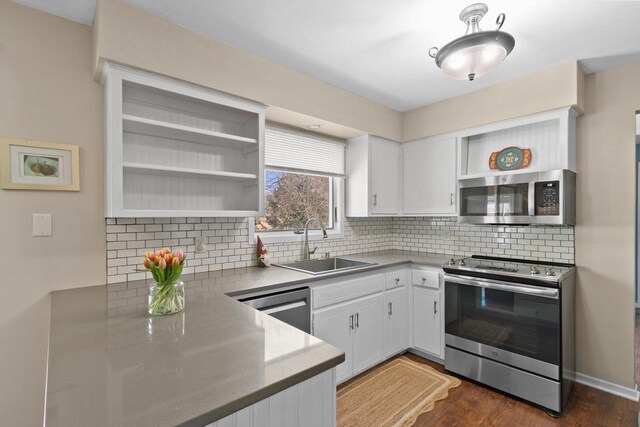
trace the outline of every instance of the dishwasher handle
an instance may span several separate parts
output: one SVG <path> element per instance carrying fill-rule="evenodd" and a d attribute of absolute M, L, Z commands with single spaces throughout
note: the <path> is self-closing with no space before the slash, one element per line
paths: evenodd
<path fill-rule="evenodd" d="M 277 292 L 239 299 L 238 301 L 241 302 L 267 314 L 271 314 L 308 305 L 310 302 L 310 292 L 309 288 L 299 288 L 292 290 Z"/>
<path fill-rule="evenodd" d="M 266 314 L 271 314 L 288 310 L 296 308 L 305 306 L 307 304 L 306 300 L 301 300 L 296 302 L 290 303 L 281 304 L 268 307 L 260 308 L 258 310 Z"/>

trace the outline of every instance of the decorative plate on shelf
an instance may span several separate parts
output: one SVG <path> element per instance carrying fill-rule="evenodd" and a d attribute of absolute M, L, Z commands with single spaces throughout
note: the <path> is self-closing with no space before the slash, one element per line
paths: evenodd
<path fill-rule="evenodd" d="M 519 169 L 527 167 L 531 164 L 532 158 L 532 153 L 530 149 L 516 147 L 514 146 L 505 148 L 500 151 L 492 153 L 489 160 L 489 165 L 490 169 L 496 169 L 502 171 L 506 171 Z"/>

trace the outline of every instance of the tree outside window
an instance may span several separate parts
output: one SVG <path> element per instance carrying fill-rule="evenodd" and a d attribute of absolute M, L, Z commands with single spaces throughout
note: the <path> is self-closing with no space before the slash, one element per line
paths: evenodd
<path fill-rule="evenodd" d="M 303 227 L 305 222 L 311 218 L 318 218 L 330 229 L 333 225 L 331 212 L 333 208 L 332 195 L 332 178 L 325 176 L 287 172 L 275 170 L 265 170 L 265 216 L 255 218 L 255 230 L 260 232 L 290 230 Z M 317 229 L 318 225 L 315 223 L 309 225 Z"/>

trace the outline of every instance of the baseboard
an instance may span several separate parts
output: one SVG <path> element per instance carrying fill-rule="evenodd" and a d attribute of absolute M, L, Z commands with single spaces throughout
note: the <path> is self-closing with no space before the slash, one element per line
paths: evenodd
<path fill-rule="evenodd" d="M 418 350 L 414 348 L 409 348 L 407 351 L 410 353 L 414 354 L 423 358 L 439 364 L 444 365 L 444 359 L 442 359 L 436 356 L 431 355 L 422 351 Z"/>
<path fill-rule="evenodd" d="M 602 391 L 635 401 L 640 401 L 640 394 L 636 387 L 634 388 L 630 388 L 626 387 L 580 373 L 576 373 L 576 382 Z"/>

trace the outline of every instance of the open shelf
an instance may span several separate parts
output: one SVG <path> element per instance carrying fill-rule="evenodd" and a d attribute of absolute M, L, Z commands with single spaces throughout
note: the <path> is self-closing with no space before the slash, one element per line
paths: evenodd
<path fill-rule="evenodd" d="M 253 147 L 257 147 L 257 140 L 254 138 L 250 138 L 187 126 L 130 115 L 122 114 L 123 126 L 123 131 L 128 132 L 154 136 L 168 139 L 185 141 L 197 143 L 222 146 L 241 149 L 249 149 Z"/>
<path fill-rule="evenodd" d="M 106 217 L 165 217 L 186 216 L 201 217 L 257 216 L 264 211 L 264 136 L 265 106 L 260 104 L 164 77 L 107 62 L 103 79 L 107 98 L 115 102 L 107 102 L 106 181 Z"/>
<path fill-rule="evenodd" d="M 123 164 L 123 168 L 125 172 L 141 173 L 153 175 L 181 176 L 190 177 L 206 177 L 237 181 L 250 181 L 258 179 L 256 174 L 251 174 L 222 171 L 211 171 L 186 168 L 172 167 L 166 166 L 124 162 Z"/>

